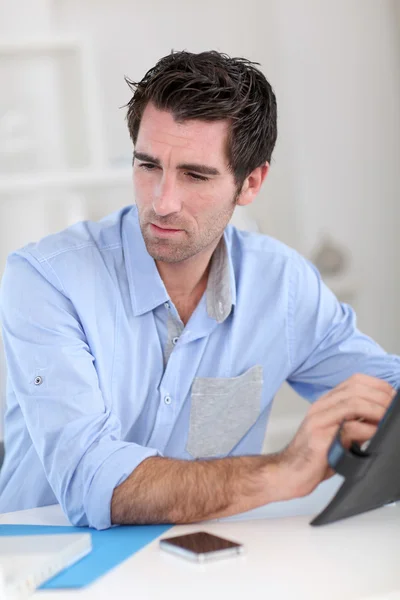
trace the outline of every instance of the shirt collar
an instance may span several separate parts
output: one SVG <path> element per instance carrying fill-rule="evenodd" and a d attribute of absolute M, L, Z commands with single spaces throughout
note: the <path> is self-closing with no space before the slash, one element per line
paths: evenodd
<path fill-rule="evenodd" d="M 122 240 L 124 251 L 124 258 L 126 266 L 133 311 L 134 316 L 138 316 L 146 313 L 152 310 L 161 304 L 169 301 L 169 296 L 162 280 L 159 274 L 154 260 L 147 251 L 139 224 L 138 213 L 136 206 L 132 206 L 132 208 L 126 216 L 126 220 L 123 226 L 122 235 Z"/>
<path fill-rule="evenodd" d="M 207 312 L 210 317 L 221 323 L 228 317 L 236 300 L 235 291 L 236 293 L 233 267 L 228 249 L 225 234 L 221 239 L 212 256 L 206 292 L 206 296 Z"/>
<path fill-rule="evenodd" d="M 158 271 L 154 260 L 147 251 L 140 228 L 137 207 L 133 206 L 127 214 L 122 230 L 122 241 L 132 304 L 133 314 L 138 316 L 150 311 L 170 300 L 168 293 Z M 236 300 L 236 292 L 233 266 L 227 243 L 226 233 L 225 231 L 212 257 L 206 292 L 206 303 L 208 315 L 219 323 L 223 322 L 228 316 Z"/>

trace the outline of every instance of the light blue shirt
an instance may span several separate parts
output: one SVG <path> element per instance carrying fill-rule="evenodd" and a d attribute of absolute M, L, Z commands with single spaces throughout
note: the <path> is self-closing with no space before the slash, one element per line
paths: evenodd
<path fill-rule="evenodd" d="M 0 475 L 0 513 L 59 502 L 72 523 L 100 529 L 110 527 L 110 505 L 113 492 L 145 458 L 158 455 L 184 459 L 260 453 L 274 396 L 285 379 L 310 402 L 358 371 L 379 377 L 398 387 L 400 383 L 400 358 L 387 354 L 375 343 L 356 329 L 354 314 L 349 306 L 340 304 L 322 282 L 316 270 L 295 251 L 269 237 L 228 227 L 213 257 L 207 289 L 188 324 L 184 327 L 141 237 L 136 207 L 128 207 L 98 222 L 82 222 L 9 255 L 1 289 L 1 317 L 8 370 L 5 427 L 6 460 Z"/>

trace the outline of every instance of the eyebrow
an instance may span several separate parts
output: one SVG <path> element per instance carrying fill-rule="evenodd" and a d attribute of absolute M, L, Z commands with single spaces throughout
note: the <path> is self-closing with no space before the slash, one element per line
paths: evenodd
<path fill-rule="evenodd" d="M 193 171 L 200 174 L 213 176 L 217 176 L 221 174 L 219 170 L 213 167 L 206 165 L 194 163 L 182 163 L 176 167 L 181 170 Z M 135 158 L 141 161 L 150 163 L 161 167 L 161 163 L 159 159 L 150 155 L 146 153 L 138 152 L 134 151 L 134 158 Z"/>

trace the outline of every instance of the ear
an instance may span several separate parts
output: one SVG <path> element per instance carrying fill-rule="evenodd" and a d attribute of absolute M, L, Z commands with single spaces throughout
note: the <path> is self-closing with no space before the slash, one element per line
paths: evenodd
<path fill-rule="evenodd" d="M 237 205 L 244 206 L 250 204 L 254 199 L 258 193 L 260 189 L 262 184 L 266 177 L 268 173 L 270 166 L 268 162 L 267 162 L 262 165 L 253 170 L 253 171 L 245 180 L 242 186 L 241 190 L 237 199 Z"/>

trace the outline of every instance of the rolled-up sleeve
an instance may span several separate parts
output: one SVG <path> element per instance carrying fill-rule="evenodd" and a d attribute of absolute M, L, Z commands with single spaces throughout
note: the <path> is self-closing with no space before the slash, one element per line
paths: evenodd
<path fill-rule="evenodd" d="M 45 259 L 41 260 L 25 249 L 9 255 L 0 291 L 0 312 L 9 379 L 23 414 L 29 433 L 50 485 L 69 520 L 75 525 L 103 529 L 110 526 L 110 506 L 114 488 L 124 481 L 144 459 L 158 454 L 157 450 L 121 440 L 121 423 L 112 410 L 112 404 L 107 406 L 100 388 L 95 361 L 76 311 L 51 266 Z"/>
<path fill-rule="evenodd" d="M 396 389 L 400 387 L 400 357 L 387 353 L 369 337 L 358 330 L 354 310 L 348 305 L 340 302 L 322 280 L 316 268 L 302 257 L 296 256 L 292 263 L 292 272 L 289 290 L 288 322 L 289 340 L 289 354 L 292 371 L 288 381 L 298 393 L 309 400 L 313 401 L 354 374 L 361 373 L 373 376 L 387 381 Z"/>

